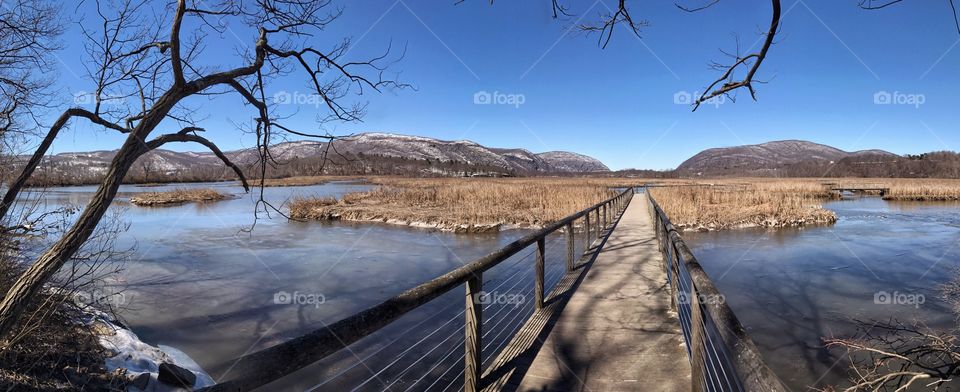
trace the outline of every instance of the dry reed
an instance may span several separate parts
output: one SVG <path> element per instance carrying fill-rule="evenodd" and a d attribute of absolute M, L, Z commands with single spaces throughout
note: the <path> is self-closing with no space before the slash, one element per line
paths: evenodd
<path fill-rule="evenodd" d="M 303 198 L 295 200 L 290 204 L 290 216 L 295 219 L 377 221 L 436 228 L 461 232 L 474 232 L 495 231 L 505 227 L 541 227 L 613 196 L 613 191 L 584 179 L 424 179 L 376 178 L 371 181 L 382 185 L 371 191 L 346 194 L 339 200 L 331 198 Z"/>
<path fill-rule="evenodd" d="M 817 195 L 821 194 L 815 187 L 767 184 L 756 184 L 736 186 L 689 186 L 653 188 L 650 192 L 678 228 L 689 230 L 713 230 L 748 227 L 785 227 L 812 224 L 832 223 L 836 221 L 836 215 L 819 204 Z"/>
<path fill-rule="evenodd" d="M 141 193 L 130 198 L 131 203 L 138 206 L 160 206 L 180 204 L 188 202 L 208 202 L 217 201 L 225 199 L 227 195 L 213 189 L 205 188 L 197 189 L 178 188 L 170 191 Z"/>

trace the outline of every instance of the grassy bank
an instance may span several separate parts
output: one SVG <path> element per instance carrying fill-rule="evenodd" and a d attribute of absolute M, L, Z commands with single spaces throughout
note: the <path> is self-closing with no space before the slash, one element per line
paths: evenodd
<path fill-rule="evenodd" d="M 792 188 L 792 184 L 765 184 L 763 185 L 717 186 L 689 186 L 658 188 L 651 189 L 651 193 L 678 228 L 692 230 L 715 230 L 750 227 L 785 227 L 833 223 L 837 219 L 835 214 L 820 205 L 820 199 L 810 190 Z"/>
<path fill-rule="evenodd" d="M 429 179 L 376 178 L 370 180 L 382 186 L 370 191 L 346 194 L 341 199 L 325 198 L 303 198 L 295 200 L 290 204 L 290 216 L 295 219 L 316 220 L 376 221 L 435 228 L 460 232 L 477 232 L 494 231 L 509 227 L 541 227 L 614 195 L 600 180 L 570 179 Z"/>
<path fill-rule="evenodd" d="M 176 205 L 191 202 L 211 202 L 226 199 L 227 195 L 210 188 L 194 189 L 179 188 L 170 191 L 141 193 L 130 198 L 131 203 L 138 206 L 155 206 Z"/>

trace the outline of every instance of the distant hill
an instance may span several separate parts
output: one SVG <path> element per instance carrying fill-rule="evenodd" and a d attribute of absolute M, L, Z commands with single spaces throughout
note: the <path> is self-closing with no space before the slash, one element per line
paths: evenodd
<path fill-rule="evenodd" d="M 308 141 L 284 142 L 271 146 L 272 157 L 280 164 L 268 169 L 268 177 L 321 174 L 391 174 L 421 176 L 515 176 L 553 174 L 576 174 L 609 171 L 608 167 L 595 158 L 571 152 L 555 151 L 540 154 L 517 148 L 491 148 L 466 140 L 448 141 L 425 137 L 376 132 L 359 134 L 335 140 L 329 147 L 326 142 Z M 176 152 L 162 149 L 153 151 L 138 160 L 127 179 L 131 182 L 188 181 L 199 181 L 232 178 L 233 174 L 210 152 Z M 52 155 L 44 159 L 36 174 L 45 182 L 57 184 L 76 184 L 97 182 L 105 172 L 116 151 L 73 152 Z M 259 156 L 256 148 L 224 152 L 228 157 L 244 169 L 251 178 L 255 175 Z"/>
<path fill-rule="evenodd" d="M 676 169 L 678 176 L 716 175 L 765 175 L 794 166 L 817 166 L 835 164 L 842 161 L 854 164 L 860 158 L 871 162 L 897 160 L 899 156 L 890 152 L 879 150 L 868 150 L 849 152 L 825 145 L 806 141 L 794 140 L 785 140 L 752 145 L 706 149 L 685 161 Z"/>

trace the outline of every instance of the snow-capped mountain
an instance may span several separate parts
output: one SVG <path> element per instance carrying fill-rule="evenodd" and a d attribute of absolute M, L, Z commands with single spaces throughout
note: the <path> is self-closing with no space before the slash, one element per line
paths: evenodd
<path fill-rule="evenodd" d="M 478 174 L 505 175 L 524 175 L 599 172 L 610 171 L 603 163 L 591 157 L 570 152 L 554 151 L 540 154 L 517 148 L 491 148 L 466 140 L 448 141 L 426 137 L 377 132 L 370 132 L 339 138 L 328 146 L 326 142 L 310 141 L 296 141 L 279 143 L 271 146 L 270 151 L 274 160 L 294 167 L 284 172 L 290 175 L 317 174 L 313 172 L 300 173 L 296 170 L 307 171 L 317 169 L 325 154 L 329 162 L 322 170 L 342 174 L 385 174 L 461 175 Z M 203 180 L 206 172 L 223 175 L 223 164 L 210 152 L 177 152 L 160 149 L 147 154 L 138 160 L 131 172 L 166 179 L 185 173 L 192 173 L 185 180 Z M 47 156 L 41 167 L 49 178 L 60 177 L 56 182 L 76 183 L 69 178 L 93 179 L 103 175 L 116 151 L 75 152 Z M 242 167 L 249 167 L 259 161 L 259 153 L 255 148 L 224 152 L 230 159 Z"/>
<path fill-rule="evenodd" d="M 609 170 L 602 162 L 592 157 L 576 153 L 564 151 L 552 151 L 538 154 L 537 155 L 541 158 L 551 163 L 551 165 L 559 171 L 566 172 L 584 172 L 605 171 Z"/>

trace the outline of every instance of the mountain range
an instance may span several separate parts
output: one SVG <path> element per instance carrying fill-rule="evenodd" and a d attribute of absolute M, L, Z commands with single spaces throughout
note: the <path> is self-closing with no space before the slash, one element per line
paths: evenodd
<path fill-rule="evenodd" d="M 271 146 L 270 151 L 274 160 L 282 165 L 270 168 L 269 176 L 280 176 L 318 174 L 393 174 L 423 176 L 509 176 L 608 172 L 609 168 L 597 159 L 577 153 L 562 151 L 536 153 L 520 148 L 501 148 L 487 147 L 468 140 L 447 141 L 427 137 L 371 132 L 340 138 L 332 142 L 304 141 L 283 142 Z M 181 152 L 159 149 L 142 156 L 132 169 L 128 181 L 141 182 L 178 180 L 202 180 L 233 176 L 212 152 Z M 60 153 L 46 157 L 38 171 L 47 183 L 71 184 L 96 182 L 105 172 L 117 150 Z M 254 170 L 260 156 L 256 148 L 223 152 L 232 161 L 247 170 Z"/>
<path fill-rule="evenodd" d="M 520 148 L 501 148 L 487 147 L 468 140 L 447 141 L 427 137 L 371 132 L 340 138 L 332 142 L 294 141 L 275 144 L 269 149 L 276 165 L 267 165 L 267 178 L 322 174 L 361 175 L 446 176 L 452 177 L 483 176 L 592 175 L 641 177 L 758 176 L 803 177 L 841 176 L 862 177 L 923 177 L 960 178 L 960 153 L 942 152 L 902 156 L 881 150 L 846 151 L 826 145 L 800 140 L 775 141 L 759 144 L 707 149 L 684 161 L 675 170 L 661 171 L 631 169 L 614 172 L 597 159 L 577 153 L 562 151 L 536 153 Z M 211 152 L 178 152 L 156 149 L 138 160 L 128 176 L 127 182 L 202 181 L 231 179 L 235 176 Z M 51 155 L 45 158 L 35 177 L 38 184 L 85 184 L 98 182 L 117 151 L 92 151 Z M 230 159 L 244 169 L 249 177 L 259 176 L 259 153 L 255 148 L 224 152 Z"/>
<path fill-rule="evenodd" d="M 800 140 L 786 140 L 759 144 L 707 149 L 697 154 L 680 164 L 676 170 L 677 174 L 681 176 L 714 175 L 758 175 L 796 165 L 818 166 L 826 164 L 833 164 L 843 161 L 849 162 L 854 161 L 870 162 L 885 161 L 901 158 L 897 155 L 883 150 L 865 150 L 849 152 L 831 146 Z"/>

